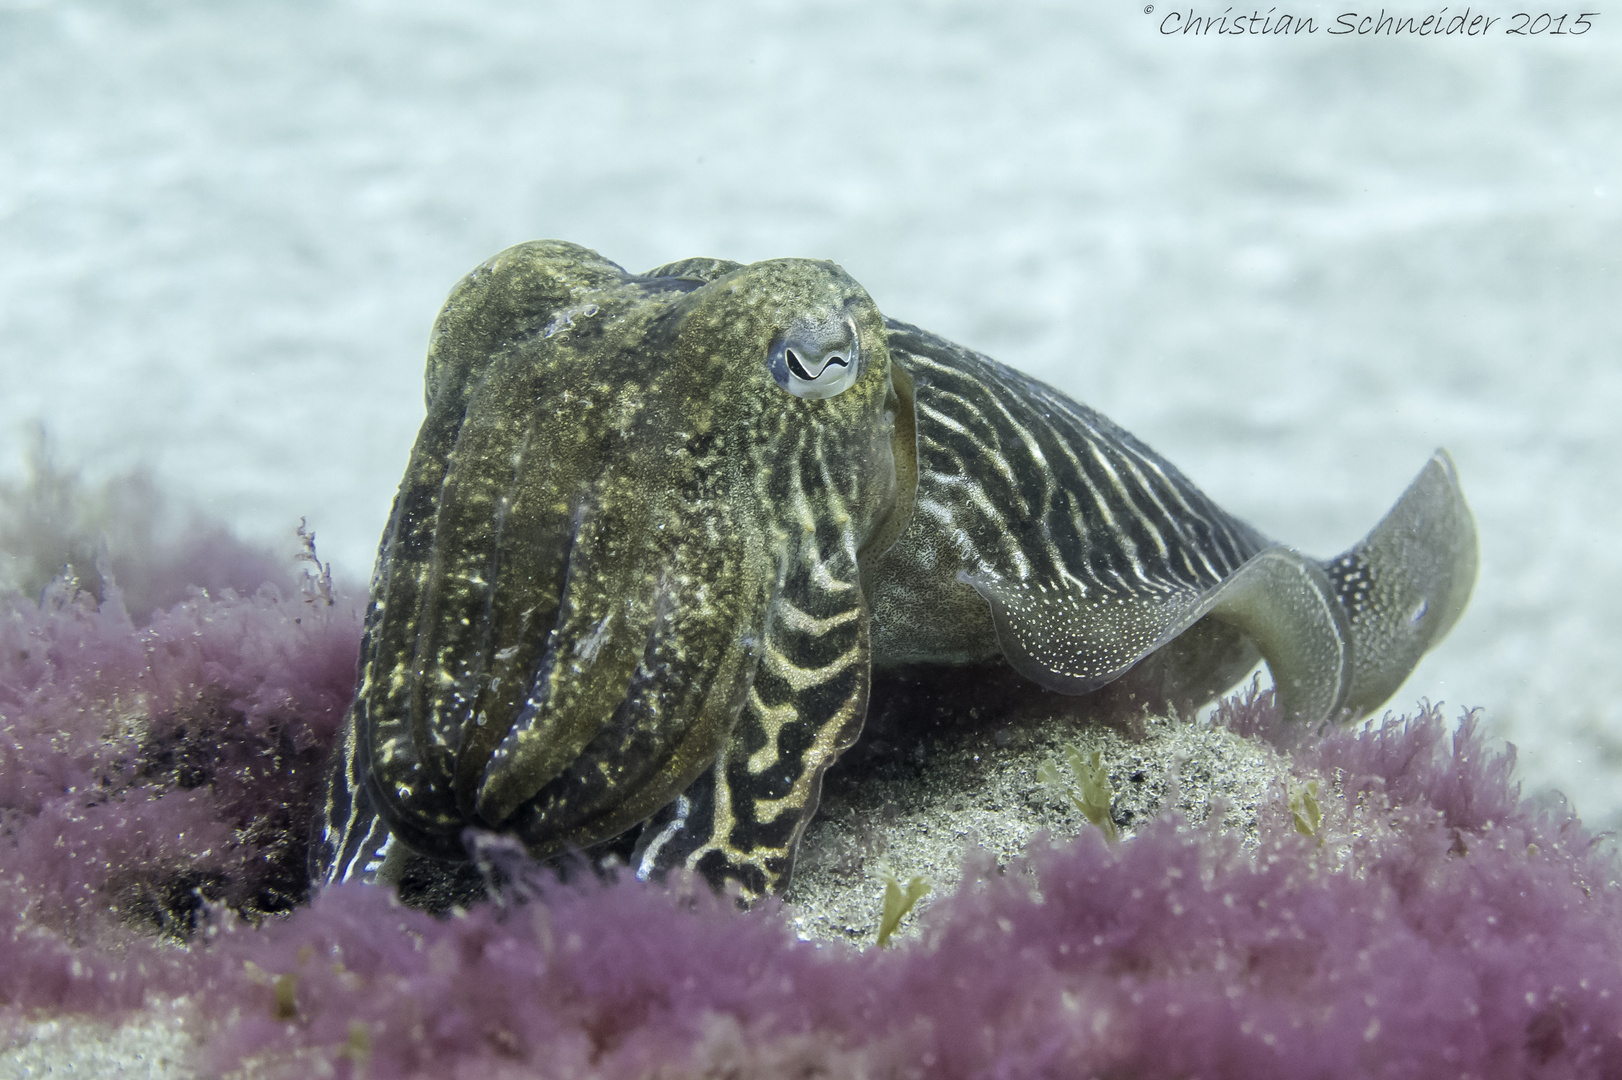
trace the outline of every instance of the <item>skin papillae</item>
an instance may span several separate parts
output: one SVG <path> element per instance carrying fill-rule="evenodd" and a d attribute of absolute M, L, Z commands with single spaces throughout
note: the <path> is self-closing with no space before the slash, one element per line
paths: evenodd
<path fill-rule="evenodd" d="M 748 897 L 787 887 L 796 846 L 817 805 L 824 771 L 860 734 L 874 667 L 997 662 L 1068 695 L 1136 684 L 1148 694 L 1206 701 L 1266 659 L 1285 711 L 1304 724 L 1359 718 L 1383 703 L 1462 614 L 1476 575 L 1476 533 L 1450 458 L 1440 450 L 1372 533 L 1339 558 L 1320 562 L 1268 539 L 1215 506 L 1171 465 L 1099 414 L 990 359 L 882 315 L 868 294 L 833 263 L 785 258 L 750 265 L 694 258 L 635 276 L 580 246 L 547 240 L 507 249 L 474 271 L 454 290 L 433 328 L 426 373 L 427 412 L 383 539 L 372 583 L 357 686 L 314 825 L 311 872 L 316 883 L 389 876 L 405 852 L 459 862 L 469 826 L 515 834 L 538 859 L 591 846 L 642 826 L 632 859 L 643 877 L 685 866 Z"/>

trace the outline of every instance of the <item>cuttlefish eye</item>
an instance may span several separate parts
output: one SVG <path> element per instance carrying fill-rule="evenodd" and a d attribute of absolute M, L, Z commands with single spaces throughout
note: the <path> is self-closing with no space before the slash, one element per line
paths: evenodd
<path fill-rule="evenodd" d="M 847 320 L 839 323 L 804 324 L 794 327 L 779 336 L 770 350 L 769 367 L 777 384 L 790 393 L 802 398 L 819 399 L 832 397 L 842 392 L 855 382 L 859 373 L 859 350 L 854 324 Z"/>

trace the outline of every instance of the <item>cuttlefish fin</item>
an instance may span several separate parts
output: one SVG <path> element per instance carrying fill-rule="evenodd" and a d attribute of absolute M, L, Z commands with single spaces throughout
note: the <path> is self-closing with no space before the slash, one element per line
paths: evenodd
<path fill-rule="evenodd" d="M 1199 604 L 1199 593 L 1180 592 L 1150 597 L 1109 593 L 1073 580 L 1054 583 L 1012 580 L 988 572 L 972 573 L 962 571 L 957 580 L 972 586 L 990 605 L 999 645 L 1010 664 L 1024 676 L 1056 692 L 1082 695 L 1113 681 L 1139 660 L 1175 637 L 1192 622 L 1187 616 Z"/>
<path fill-rule="evenodd" d="M 829 765 L 857 739 L 866 713 L 871 675 L 869 618 L 858 580 L 854 538 L 847 537 L 824 559 L 810 543 L 789 560 L 769 610 L 755 672 L 731 733 L 714 764 L 685 790 L 681 797 L 646 823 L 631 862 L 640 878 L 658 877 L 673 867 L 686 866 L 718 887 L 735 880 L 746 898 L 783 890 L 789 881 L 797 846 L 819 803 L 823 776 Z"/>
<path fill-rule="evenodd" d="M 1478 550 L 1475 520 L 1463 497 L 1452 457 L 1439 448 L 1387 515 L 1355 547 L 1322 565 L 1349 619 L 1353 666 L 1343 709 L 1352 716 L 1366 715 L 1385 702 L 1409 675 L 1421 657 L 1454 627 L 1467 603 L 1477 574 Z"/>
<path fill-rule="evenodd" d="M 1342 716 L 1352 663 L 1351 639 L 1346 611 L 1336 598 L 1328 576 L 1317 563 L 1292 549 L 1277 545 L 1258 553 L 1203 600 L 1203 613 L 1237 628 L 1252 640 L 1269 666 L 1279 706 L 1289 719 L 1316 724 Z"/>
<path fill-rule="evenodd" d="M 1058 692 L 1083 695 L 1114 680 L 1146 656 L 1163 647 L 1207 615 L 1222 620 L 1249 636 L 1268 663 L 1283 709 L 1293 718 L 1314 723 L 1338 714 L 1351 668 L 1347 618 L 1322 567 L 1294 550 L 1277 545 L 1259 552 L 1223 581 L 1205 590 L 1187 590 L 1147 596 L 1106 593 L 1071 580 L 1058 585 L 1015 582 L 985 574 L 959 574 L 959 579 L 973 586 L 990 603 L 999 644 L 1011 665 L 1028 678 Z"/>
<path fill-rule="evenodd" d="M 1073 579 L 1059 584 L 1015 581 L 984 573 L 958 575 L 990 603 L 999 644 L 1012 667 L 1034 681 L 1058 692 L 1082 695 L 1110 682 L 1207 616 L 1245 633 L 1269 665 L 1282 710 L 1293 719 L 1309 723 L 1359 718 L 1385 702 L 1412 671 L 1418 660 L 1454 626 L 1468 601 L 1477 570 L 1477 532 L 1448 453 L 1439 450 L 1383 520 L 1356 547 L 1323 564 L 1282 545 L 1265 548 L 1212 588 L 1129 596 L 1089 589 Z"/>

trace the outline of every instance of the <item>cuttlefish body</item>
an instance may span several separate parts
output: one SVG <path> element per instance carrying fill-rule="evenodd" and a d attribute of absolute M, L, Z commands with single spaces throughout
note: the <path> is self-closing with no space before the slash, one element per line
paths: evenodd
<path fill-rule="evenodd" d="M 1265 658 L 1285 712 L 1305 723 L 1361 717 L 1384 702 L 1462 613 L 1476 575 L 1476 535 L 1449 457 L 1439 450 L 1387 517 L 1357 547 L 1325 563 L 1273 542 L 1218 508 L 1166 461 L 1095 412 L 998 363 L 883 315 L 858 284 L 830 262 L 685 260 L 636 276 L 577 245 L 542 241 L 508 249 L 473 272 L 454 290 L 435 325 L 426 368 L 427 413 L 383 539 L 372 583 L 357 689 L 313 828 L 312 873 L 319 884 L 388 874 L 400 851 L 459 861 L 469 826 L 515 834 L 537 858 L 594 845 L 642 824 L 633 859 L 644 877 L 682 865 L 752 896 L 787 886 L 798 841 L 817 806 L 824 771 L 861 733 L 874 666 L 1006 660 L 1019 673 L 1061 693 L 1086 694 L 1125 676 L 1216 695 Z"/>

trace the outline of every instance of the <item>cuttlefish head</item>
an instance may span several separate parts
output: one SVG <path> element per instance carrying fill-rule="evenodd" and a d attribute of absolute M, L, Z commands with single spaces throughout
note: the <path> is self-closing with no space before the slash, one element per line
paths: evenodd
<path fill-rule="evenodd" d="M 890 360 L 880 312 L 862 288 L 833 263 L 783 259 L 749 265 L 695 259 L 636 276 L 576 245 L 542 241 L 507 250 L 473 272 L 453 293 L 437 321 L 428 359 L 427 412 L 378 555 L 351 740 L 370 799 L 394 836 L 425 856 L 463 858 L 460 836 L 467 826 L 512 831 L 538 856 L 611 838 L 672 801 L 715 761 L 737 725 L 781 600 L 799 565 L 835 565 L 883 550 L 905 526 L 916 481 L 910 382 Z"/>

